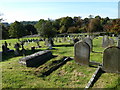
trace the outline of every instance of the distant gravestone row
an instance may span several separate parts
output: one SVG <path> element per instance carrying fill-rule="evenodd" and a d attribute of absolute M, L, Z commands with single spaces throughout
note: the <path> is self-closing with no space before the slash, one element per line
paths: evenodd
<path fill-rule="evenodd" d="M 114 46 L 114 40 L 113 39 L 108 37 L 109 36 L 104 36 L 103 39 L 102 43 L 102 47 L 105 48 L 110 46 Z"/>

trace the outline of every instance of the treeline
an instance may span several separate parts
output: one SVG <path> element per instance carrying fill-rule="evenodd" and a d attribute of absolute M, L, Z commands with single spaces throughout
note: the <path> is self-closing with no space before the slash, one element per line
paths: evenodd
<path fill-rule="evenodd" d="M 47 19 L 49 20 L 40 19 L 39 21 L 33 22 L 28 21 L 27 23 L 26 21 L 20 22 L 16 21 L 13 23 L 9 25 L 11 26 L 6 26 L 2 24 L 1 23 L 2 29 L 2 38 L 5 39 L 13 37 L 15 38 L 19 38 L 23 36 L 30 35 L 39 34 L 45 37 L 52 37 L 56 34 L 67 33 L 84 33 L 89 32 L 87 33 L 100 32 L 104 32 L 111 33 L 120 34 L 120 19 L 109 19 L 108 17 L 104 18 L 102 18 L 99 16 L 94 17 L 94 19 L 91 15 L 91 17 L 82 19 L 81 17 L 70 17 L 66 16 L 68 17 L 64 17 L 54 20 Z"/>

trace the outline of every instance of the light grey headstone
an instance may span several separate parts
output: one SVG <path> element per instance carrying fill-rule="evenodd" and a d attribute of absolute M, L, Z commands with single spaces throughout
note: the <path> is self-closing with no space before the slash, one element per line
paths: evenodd
<path fill-rule="evenodd" d="M 90 47 L 90 51 L 92 51 L 93 44 L 92 43 L 92 39 L 90 38 L 84 38 L 83 41 L 87 43 Z"/>
<path fill-rule="evenodd" d="M 116 37 L 116 41 L 118 41 L 118 37 Z"/>
<path fill-rule="evenodd" d="M 120 40 L 118 40 L 118 46 L 120 49 Z"/>
<path fill-rule="evenodd" d="M 120 48 L 119 47 L 111 46 L 113 47 L 109 47 L 104 50 L 103 61 L 103 70 L 107 72 L 114 73 L 120 73 Z"/>
<path fill-rule="evenodd" d="M 110 38 L 109 41 L 109 46 L 114 46 L 114 39 Z"/>
<path fill-rule="evenodd" d="M 81 65 L 89 65 L 90 53 L 90 47 L 86 42 L 80 41 L 76 43 L 75 42 L 74 49 L 74 53 L 75 57 L 74 55 L 75 62 Z"/>
<path fill-rule="evenodd" d="M 103 36 L 102 47 L 105 48 L 109 46 L 109 40 L 108 36 Z"/>
<path fill-rule="evenodd" d="M 95 37 L 93 34 L 92 36 L 89 37 L 93 40 Z"/>

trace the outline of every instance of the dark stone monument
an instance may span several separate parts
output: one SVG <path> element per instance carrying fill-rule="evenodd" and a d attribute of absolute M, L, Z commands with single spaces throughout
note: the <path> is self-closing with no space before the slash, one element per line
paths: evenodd
<path fill-rule="evenodd" d="M 28 67 L 37 67 L 42 64 L 49 60 L 49 59 L 53 58 L 52 52 L 47 50 L 43 51 L 40 51 L 31 55 L 29 55 L 20 59 L 18 60 L 20 60 L 19 63 L 20 63 L 27 66 Z"/>
<path fill-rule="evenodd" d="M 86 42 L 80 41 L 78 42 L 74 45 L 74 51 L 75 55 L 74 58 L 76 63 L 83 65 L 89 65 L 90 53 L 90 47 Z"/>
<path fill-rule="evenodd" d="M 111 46 L 113 47 L 109 47 L 104 50 L 103 61 L 103 70 L 107 72 L 114 73 L 120 73 L 120 48 L 119 47 Z"/>
<path fill-rule="evenodd" d="M 78 42 L 79 40 L 80 39 L 76 38 L 72 41 L 74 41 L 74 44 Z"/>

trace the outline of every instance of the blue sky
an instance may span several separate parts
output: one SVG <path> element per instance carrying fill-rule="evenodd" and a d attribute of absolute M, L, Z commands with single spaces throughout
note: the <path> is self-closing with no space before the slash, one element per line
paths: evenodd
<path fill-rule="evenodd" d="M 3 13 L 2 17 L 5 19 L 5 22 L 14 22 L 15 20 L 20 21 L 38 21 L 40 19 L 48 19 L 48 18 L 52 19 L 56 19 L 61 17 L 70 16 L 72 17 L 77 16 L 81 16 L 83 18 L 88 17 L 90 15 L 97 16 L 95 15 L 100 15 L 102 17 L 118 18 L 118 2 L 119 0 L 100 0 L 66 0 L 56 0 L 58 1 L 52 0 L 18 0 L 1 0 L 0 7 L 0 13 Z"/>

